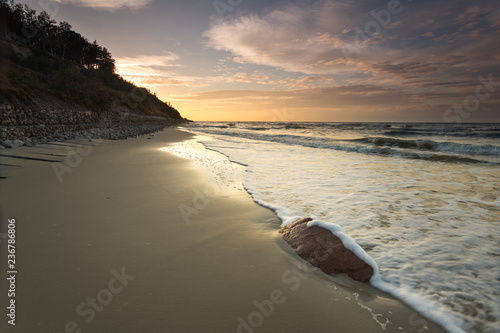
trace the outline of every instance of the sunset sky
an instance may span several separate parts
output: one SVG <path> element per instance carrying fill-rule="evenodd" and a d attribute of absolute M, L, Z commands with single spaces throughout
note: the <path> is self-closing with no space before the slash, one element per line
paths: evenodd
<path fill-rule="evenodd" d="M 38 12 L 45 10 L 57 21 L 67 21 L 82 35 L 108 49 L 116 60 L 118 73 L 139 85 L 149 88 L 163 100 L 171 102 L 184 117 L 194 120 L 261 121 L 377 121 L 500 122 L 500 2 L 496 0 L 359 0 L 320 1 L 308 0 L 283 1 L 269 0 L 184 0 L 170 1 L 148 0 L 23 0 Z"/>

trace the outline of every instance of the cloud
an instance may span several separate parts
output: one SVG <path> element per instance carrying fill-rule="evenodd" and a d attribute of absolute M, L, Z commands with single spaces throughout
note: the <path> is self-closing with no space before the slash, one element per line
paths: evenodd
<path fill-rule="evenodd" d="M 462 82 L 457 84 L 453 82 L 442 82 L 441 84 L 452 89 L 436 91 L 437 85 L 432 83 L 427 86 L 422 86 L 423 90 L 419 92 L 412 91 L 406 87 L 383 87 L 367 84 L 320 88 L 297 89 L 288 91 L 232 90 L 210 91 L 173 96 L 176 104 L 189 106 L 193 107 L 191 117 L 206 120 L 215 120 L 208 116 L 216 113 L 218 118 L 233 120 L 276 120 L 276 114 L 285 109 L 291 119 L 277 119 L 281 121 L 395 121 L 443 121 L 443 113 L 455 103 L 463 101 L 463 97 L 474 93 L 474 88 L 470 91 L 470 85 L 478 82 Z M 491 108 L 486 104 L 474 115 L 486 119 L 500 119 L 493 103 Z M 244 110 L 235 114 L 234 109 Z M 498 104 L 498 100 L 492 102 Z"/>
<path fill-rule="evenodd" d="M 176 61 L 180 59 L 177 55 L 171 52 L 168 52 L 161 55 L 138 55 L 134 57 L 119 57 L 115 59 L 116 63 L 117 73 L 123 76 L 163 76 L 167 73 L 169 73 L 169 68 L 179 66 Z"/>
<path fill-rule="evenodd" d="M 318 0 L 319 5 L 306 7 L 289 4 L 261 15 L 249 14 L 222 21 L 214 21 L 204 35 L 208 47 L 232 53 L 234 63 L 263 65 L 281 69 L 287 72 L 335 76 L 336 81 L 342 84 L 373 78 L 384 79 L 388 74 L 400 81 L 393 84 L 411 83 L 415 77 L 427 77 L 464 75 L 466 67 L 489 71 L 496 66 L 497 42 L 499 27 L 494 18 L 498 17 L 499 12 L 492 12 L 492 0 L 480 0 L 473 6 L 451 0 L 442 0 L 430 6 L 413 2 L 401 4 L 401 13 L 391 15 L 384 27 L 373 14 L 386 10 L 387 1 L 369 1 L 364 5 L 348 0 Z M 448 60 L 452 57 L 461 57 L 460 62 Z"/>
<path fill-rule="evenodd" d="M 160 55 L 138 55 L 134 57 L 119 57 L 115 59 L 116 63 L 116 70 L 119 75 L 139 85 L 148 87 L 177 86 L 198 87 L 207 86 L 206 79 L 198 77 L 181 76 L 172 70 L 183 66 L 178 64 L 179 56 L 171 52 L 165 52 Z"/>
<path fill-rule="evenodd" d="M 233 20 L 215 23 L 204 35 L 208 40 L 207 45 L 218 50 L 229 51 L 235 56 L 234 60 L 239 64 L 250 63 L 281 68 L 293 72 L 301 72 L 313 74 L 317 72 L 324 72 L 325 68 L 318 69 L 309 66 L 325 59 L 331 60 L 343 56 L 340 47 L 342 43 L 340 35 L 319 30 L 310 31 L 304 28 L 306 24 L 305 20 L 314 15 L 321 15 L 317 11 L 309 12 L 297 7 L 291 6 L 285 10 L 274 11 L 263 17 L 254 15 L 244 16 Z"/>
<path fill-rule="evenodd" d="M 471 22 L 476 20 L 478 16 L 490 13 L 493 9 L 488 6 L 486 7 L 482 7 L 479 5 L 473 5 L 465 10 L 465 12 L 461 14 L 458 18 L 458 20 L 467 24 Z"/>
<path fill-rule="evenodd" d="M 287 91 L 236 90 L 214 91 L 189 94 L 178 99 L 201 100 L 229 100 L 252 103 L 258 100 L 269 100 L 273 101 L 286 100 L 290 101 L 294 106 L 308 108 L 327 107 L 331 108 L 361 106 L 369 108 L 378 105 L 408 105 L 415 101 L 404 88 L 394 88 L 390 89 L 377 87 L 372 85 L 354 85 L 352 86 L 331 87 L 323 88 L 299 89 Z"/>
<path fill-rule="evenodd" d="M 154 0 L 56 0 L 56 2 L 66 4 L 72 4 L 76 6 L 89 7 L 97 9 L 110 10 L 114 10 L 126 7 L 132 9 L 140 9 L 146 6 Z"/>
<path fill-rule="evenodd" d="M 384 114 L 387 119 L 406 121 L 443 121 L 443 112 L 475 92 L 479 75 L 487 76 L 492 73 L 496 83 L 500 78 L 500 45 L 497 40 L 500 35 L 500 12 L 495 0 L 477 0 L 472 4 L 466 1 L 447 0 L 425 1 L 400 1 L 401 11 L 380 17 L 381 13 L 387 12 L 388 0 L 317 0 L 313 1 L 281 1 L 279 5 L 258 14 L 245 11 L 235 11 L 223 20 L 213 20 L 210 27 L 203 34 L 206 46 L 219 51 L 224 60 L 219 63 L 217 69 L 223 75 L 215 80 L 226 90 L 212 90 L 176 96 L 181 105 L 195 105 L 200 109 L 233 114 L 235 110 L 265 110 L 280 109 L 285 106 L 294 112 L 303 112 L 304 117 L 296 120 L 308 120 L 309 115 L 323 113 L 327 120 L 327 114 L 344 112 L 346 116 L 343 120 L 382 121 L 376 114 Z M 249 84 L 247 88 L 256 89 L 255 83 L 271 85 L 272 91 L 250 90 L 237 90 L 223 83 L 237 82 L 239 87 Z M 482 107 L 499 103 L 498 97 L 492 97 Z M 492 111 L 479 111 L 486 115 Z"/>
<path fill-rule="evenodd" d="M 262 84 L 269 84 L 269 78 L 268 76 L 260 75 L 252 74 L 254 75 L 249 75 L 245 73 L 240 72 L 226 78 L 225 81 L 230 82 L 232 82 L 254 83 L 254 82 Z"/>
<path fill-rule="evenodd" d="M 172 79 L 174 78 L 159 78 L 155 79 L 145 78 L 144 79 L 140 78 L 136 78 L 136 80 L 140 85 L 148 87 L 153 87 L 176 86 L 199 87 L 204 87 L 210 85 L 205 83 L 195 82 L 197 78 Z"/>
<path fill-rule="evenodd" d="M 309 77 L 304 77 L 298 80 L 297 81 L 297 82 L 302 83 L 309 83 L 321 81 L 332 81 L 333 79 L 328 77 L 318 76 L 307 76 Z"/>
<path fill-rule="evenodd" d="M 241 115 L 246 120 L 258 119 L 262 120 L 299 121 L 374 121 L 379 120 L 383 112 L 385 119 L 390 119 L 403 110 L 412 110 L 414 119 L 422 120 L 426 118 L 419 118 L 418 110 L 425 110 L 426 106 L 419 103 L 418 98 L 412 97 L 408 92 L 401 88 L 388 89 L 367 85 L 322 88 L 298 89 L 286 91 L 233 90 L 201 92 L 175 96 L 176 105 L 195 105 L 204 110 L 203 114 L 192 111 L 193 117 L 205 119 L 207 113 L 218 112 L 227 119 L 234 115 L 235 107 L 239 110 L 249 110 Z"/>

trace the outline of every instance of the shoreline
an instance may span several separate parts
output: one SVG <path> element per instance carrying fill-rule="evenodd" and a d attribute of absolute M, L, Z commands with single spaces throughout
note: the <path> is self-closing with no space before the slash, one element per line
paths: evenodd
<path fill-rule="evenodd" d="M 16 218 L 19 268 L 17 301 L 24 306 L 19 308 L 17 329 L 42 332 L 63 331 L 67 327 L 78 327 L 85 331 L 111 331 L 134 332 L 146 329 L 152 331 L 258 332 L 275 331 L 354 332 L 412 332 L 428 327 L 427 332 L 445 332 L 398 300 L 367 284 L 357 283 L 344 276 L 328 276 L 303 261 L 276 233 L 281 223 L 274 212 L 255 203 L 248 193 L 224 188 L 218 195 L 210 196 L 211 182 L 196 163 L 164 152 L 161 148 L 195 137 L 190 133 L 170 128 L 155 135 L 122 141 L 109 141 L 84 149 L 82 141 L 9 150 L 13 155 L 46 159 L 53 162 L 7 157 L 1 157 L 6 179 L 1 180 L 2 208 L 0 232 L 5 233 L 7 219 Z M 54 163 L 64 163 L 68 152 L 75 161 L 72 170 L 63 174 L 61 181 L 52 167 Z M 184 223 L 180 205 L 193 209 L 191 223 Z M 96 299 L 101 311 L 88 304 L 88 298 Z M 14 331 L 3 321 L 0 325 L 5 332 Z M 0 287 L 2 293 L 7 289 L 3 277 Z M 4 268 L 6 256 L 0 259 Z M 82 160 L 76 165 L 78 155 Z"/>

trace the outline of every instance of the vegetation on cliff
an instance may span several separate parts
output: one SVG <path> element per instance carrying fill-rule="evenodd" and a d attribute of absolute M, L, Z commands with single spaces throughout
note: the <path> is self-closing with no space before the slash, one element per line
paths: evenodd
<path fill-rule="evenodd" d="M 161 116 L 176 119 L 182 119 L 178 111 L 169 104 L 159 100 L 155 94 L 144 88 L 140 88 L 115 73 L 115 61 L 108 50 L 95 42 L 90 42 L 80 34 L 74 31 L 69 23 L 65 22 L 58 23 L 45 12 L 37 13 L 27 5 L 17 4 L 13 1 L 0 0 L 0 99 L 12 103 L 28 103 L 41 96 L 55 97 L 63 101 L 76 103 L 96 112 L 115 110 L 126 110 L 146 115 Z"/>

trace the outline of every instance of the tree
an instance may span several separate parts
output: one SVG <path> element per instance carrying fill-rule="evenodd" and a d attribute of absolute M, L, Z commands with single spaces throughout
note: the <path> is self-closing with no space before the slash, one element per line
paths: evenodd
<path fill-rule="evenodd" d="M 107 49 L 102 47 L 97 44 L 97 41 L 92 42 L 94 43 L 88 45 L 84 51 L 84 56 L 83 63 L 85 68 L 90 69 L 100 69 L 106 72 L 114 73 L 115 69 L 115 61 L 112 57 L 110 53 Z"/>
<path fill-rule="evenodd" d="M 55 35 L 54 34 L 55 43 L 59 52 L 58 53 L 62 59 L 66 59 L 65 54 L 66 56 L 66 51 L 70 45 L 70 35 L 72 31 L 72 26 L 68 23 L 64 21 L 63 21 L 59 23 L 59 26 L 54 29 Z"/>
<path fill-rule="evenodd" d="M 11 5 L 10 6 L 11 10 L 10 21 L 11 25 L 10 29 L 13 34 L 20 37 L 22 36 L 22 31 L 23 25 L 25 21 L 25 13 L 24 6 L 21 4 L 17 4 L 13 2 L 15 1 L 11 1 Z"/>
<path fill-rule="evenodd" d="M 5 37 L 9 37 L 18 44 L 23 44 L 58 57 L 64 60 L 74 62 L 84 68 L 89 69 L 101 70 L 107 73 L 115 73 L 115 61 L 109 51 L 97 44 L 97 40 L 90 44 L 88 40 L 73 30 L 72 26 L 67 22 L 63 21 L 58 24 L 50 16 L 46 11 L 42 11 L 40 14 L 36 15 L 36 11 L 32 9 L 27 5 L 17 4 L 12 0 L 0 0 L 0 16 L 1 20 L 0 31 Z"/>
<path fill-rule="evenodd" d="M 10 31 L 10 22 L 11 13 L 12 15 L 11 9 L 7 0 L 0 0 L 0 38 L 6 38 L 8 35 Z"/>
<path fill-rule="evenodd" d="M 28 39 L 28 43 L 31 47 L 31 40 L 38 35 L 38 29 L 36 25 L 36 11 L 32 9 L 27 5 L 24 5 L 24 20 L 22 28 L 22 32 L 23 36 L 27 41 Z"/>
<path fill-rule="evenodd" d="M 101 46 L 95 41 L 91 43 L 79 33 L 75 32 L 69 23 L 63 21 L 59 23 L 52 19 L 48 13 L 44 11 L 38 14 L 27 5 L 16 4 L 14 0 L 0 0 L 0 38 L 5 38 L 11 42 L 14 47 L 24 45 L 30 48 L 32 54 L 27 58 L 20 56 L 12 56 L 11 60 L 28 70 L 19 70 L 16 74 L 16 82 L 12 86 L 30 89 L 34 87 L 39 90 L 86 105 L 94 110 L 110 107 L 112 101 L 131 91 L 137 91 L 144 95 L 144 99 L 138 106 L 138 111 L 152 115 L 169 115 L 175 118 L 180 118 L 179 114 L 170 104 L 162 102 L 150 91 L 144 88 L 138 88 L 134 85 L 115 73 L 116 68 L 115 61 L 107 48 Z M 7 51 L 2 48 L 1 52 Z"/>
<path fill-rule="evenodd" d="M 74 62 L 81 66 L 83 65 L 84 56 L 84 52 L 89 43 L 88 40 L 75 31 L 68 31 L 68 45 L 67 49 L 65 53 L 66 60 Z"/>
<path fill-rule="evenodd" d="M 38 30 L 38 44 L 41 45 L 44 51 L 47 51 L 47 48 L 50 48 L 51 53 L 53 53 L 52 47 L 53 43 L 51 39 L 53 32 L 55 28 L 56 21 L 52 19 L 48 13 L 43 10 L 38 16 L 36 20 L 36 26 Z"/>
<path fill-rule="evenodd" d="M 93 68 L 94 69 L 98 69 L 98 65 L 96 60 L 98 55 L 99 50 L 99 46 L 95 40 L 92 44 L 88 44 L 85 49 L 84 51 L 83 58 L 83 64 L 85 68 L 89 69 Z"/>
<path fill-rule="evenodd" d="M 96 58 L 99 68 L 109 73 L 114 73 L 115 71 L 115 61 L 112 57 L 111 53 L 105 48 L 103 48 L 99 47 L 97 59 Z"/>

